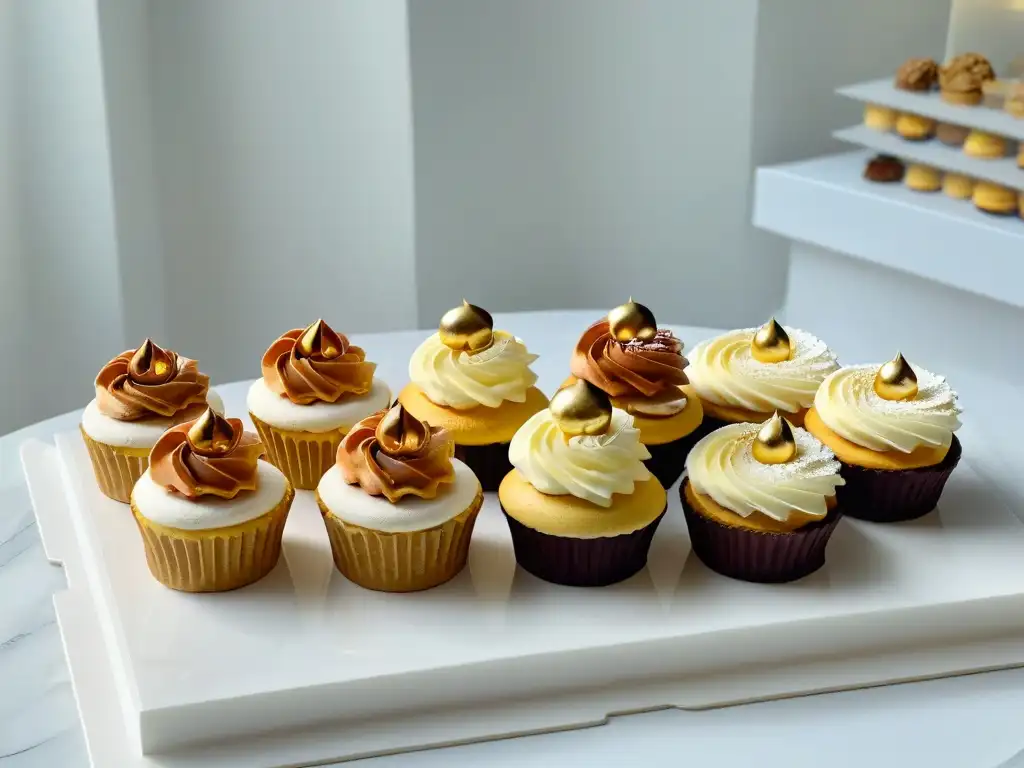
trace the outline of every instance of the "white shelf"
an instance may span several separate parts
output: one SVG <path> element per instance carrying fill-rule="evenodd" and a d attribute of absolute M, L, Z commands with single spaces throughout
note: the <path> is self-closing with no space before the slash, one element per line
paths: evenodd
<path fill-rule="evenodd" d="M 990 181 L 1020 190 L 1024 188 L 1024 170 L 1017 166 L 1015 156 L 995 159 L 982 159 L 966 155 L 960 147 L 947 146 L 936 139 L 917 141 L 905 140 L 897 134 L 880 132 L 863 125 L 859 125 L 834 132 L 833 136 L 839 140 L 916 162 Z"/>
<path fill-rule="evenodd" d="M 941 193 L 929 194 L 911 191 L 901 184 L 877 184 L 862 179 L 863 166 L 872 153 L 860 151 L 758 169 L 754 210 L 754 225 L 787 237 L 942 283 L 1024 308 L 1024 222 L 1018 218 L 993 216 L 978 211 L 969 201 L 955 200 Z"/>
<path fill-rule="evenodd" d="M 1024 141 L 1024 119 L 1015 118 L 1004 111 L 984 106 L 958 106 L 944 102 L 938 92 L 918 93 L 894 88 L 891 77 L 839 88 L 836 92 L 840 95 L 862 102 L 873 103 L 933 118 L 943 122 L 975 128 L 999 135 Z"/>

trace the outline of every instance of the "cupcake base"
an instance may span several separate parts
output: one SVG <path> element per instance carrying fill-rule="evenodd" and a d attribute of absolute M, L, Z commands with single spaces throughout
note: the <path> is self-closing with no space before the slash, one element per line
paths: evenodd
<path fill-rule="evenodd" d="M 98 487 L 103 494 L 116 501 L 129 504 L 132 488 L 148 467 L 149 448 L 128 448 L 108 445 L 93 439 L 80 427 L 82 436 L 87 448 Z"/>
<path fill-rule="evenodd" d="M 657 445 L 645 444 L 652 457 L 644 461 L 645 466 L 659 481 L 664 488 L 668 489 L 677 482 L 684 470 L 687 456 L 692 448 L 705 434 L 702 424 L 689 434 L 674 441 Z"/>
<path fill-rule="evenodd" d="M 347 433 L 346 428 L 320 433 L 281 430 L 257 418 L 250 412 L 250 417 L 267 451 L 267 459 L 283 473 L 295 489 L 314 490 L 320 479 L 336 461 L 337 452 L 342 440 Z"/>
<path fill-rule="evenodd" d="M 657 528 L 664 515 L 664 510 L 654 521 L 634 532 L 615 536 L 581 539 L 546 534 L 527 527 L 505 512 L 505 516 L 511 532 L 516 559 L 519 565 L 533 575 L 547 582 L 568 586 L 587 587 L 600 587 L 620 582 L 634 575 L 645 567 L 651 543 Z"/>
<path fill-rule="evenodd" d="M 491 492 L 496 491 L 504 477 L 512 468 L 508 455 L 509 442 L 483 445 L 455 445 L 455 457 L 469 466 L 477 476 L 484 491 Z"/>
<path fill-rule="evenodd" d="M 843 513 L 840 506 L 835 507 L 822 519 L 787 533 L 762 532 L 724 524 L 709 518 L 694 509 L 687 498 L 686 491 L 689 484 L 685 482 L 680 490 L 683 509 L 689 532 L 693 553 L 710 569 L 722 575 L 739 580 L 760 583 L 786 583 L 802 578 L 820 569 L 824 563 L 826 546 Z"/>
<path fill-rule="evenodd" d="M 838 490 L 846 515 L 852 518 L 874 522 L 895 522 L 911 520 L 924 516 L 935 509 L 947 480 L 962 456 L 962 445 L 954 434 L 950 448 L 942 462 L 933 466 L 912 469 L 892 470 L 871 469 L 843 463 L 840 474 L 847 483 Z"/>

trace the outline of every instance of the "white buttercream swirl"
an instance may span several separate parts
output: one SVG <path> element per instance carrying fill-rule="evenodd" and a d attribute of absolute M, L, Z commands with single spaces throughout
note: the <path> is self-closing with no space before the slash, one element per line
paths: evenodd
<path fill-rule="evenodd" d="M 690 364 L 686 370 L 690 382 L 702 399 L 719 405 L 738 407 L 762 413 L 778 411 L 793 413 L 812 406 L 817 388 L 827 375 L 839 368 L 836 358 L 823 341 L 803 330 L 785 327 L 793 347 L 791 359 L 777 363 L 762 363 L 751 355 L 751 341 L 758 328 L 735 330 L 698 344 L 689 356 Z"/>
<path fill-rule="evenodd" d="M 515 434 L 509 448 L 509 460 L 529 484 L 542 493 L 553 495 L 571 495 L 605 508 L 611 506 L 613 493 L 632 494 L 636 482 L 647 480 L 652 476 L 643 463 L 651 455 L 640 441 L 640 431 L 633 426 L 633 417 L 619 409 L 613 409 L 611 424 L 606 434 L 576 436 L 566 439 L 548 408 L 532 416 Z"/>
<path fill-rule="evenodd" d="M 536 383 L 537 375 L 528 367 L 538 356 L 529 352 L 521 340 L 504 331 L 494 331 L 492 345 L 485 350 L 474 354 L 454 351 L 443 344 L 438 334 L 433 334 L 416 349 L 410 360 L 409 373 L 411 381 L 422 389 L 429 400 L 438 405 L 462 410 L 482 406 L 496 408 L 504 401 L 525 402 L 528 390 Z"/>
<path fill-rule="evenodd" d="M 836 495 L 836 487 L 846 484 L 838 474 L 841 466 L 831 450 L 804 429 L 792 428 L 798 449 L 794 459 L 782 464 L 762 464 L 753 457 L 752 446 L 762 424 L 738 423 L 722 427 L 701 439 L 688 455 L 686 465 L 689 481 L 696 492 L 709 497 L 721 506 L 743 517 L 759 512 L 777 521 L 786 522 L 794 512 L 820 519 L 828 514 L 827 499 Z"/>
<path fill-rule="evenodd" d="M 892 401 L 881 398 L 874 390 L 874 380 L 880 365 L 861 365 L 842 368 L 827 377 L 816 394 L 814 406 L 822 422 L 830 429 L 844 439 L 874 451 L 897 451 L 909 453 L 922 446 L 934 448 L 949 447 L 954 433 L 961 425 L 958 416 L 960 412 L 956 394 L 943 378 L 915 365 L 911 365 L 918 378 L 918 394 L 911 400 Z"/>

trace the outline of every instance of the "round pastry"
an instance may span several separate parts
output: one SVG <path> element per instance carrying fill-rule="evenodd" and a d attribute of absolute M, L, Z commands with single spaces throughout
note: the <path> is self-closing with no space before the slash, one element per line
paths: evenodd
<path fill-rule="evenodd" d="M 959 105 L 977 105 L 982 101 L 984 83 L 996 77 L 989 61 L 985 57 L 975 53 L 965 53 L 954 58 L 939 70 L 939 85 L 942 99 L 948 103 Z"/>
<path fill-rule="evenodd" d="M 262 358 L 262 376 L 251 385 L 247 395 L 247 406 L 252 420 L 267 450 L 269 460 L 283 472 L 295 488 L 314 489 L 322 476 L 333 464 L 341 440 L 356 422 L 390 404 L 391 392 L 387 384 L 375 376 L 376 363 L 367 362 L 364 350 L 351 344 L 346 336 L 335 332 L 321 319 L 306 328 L 290 330 L 272 344 Z"/>
<path fill-rule="evenodd" d="M 1024 191 L 1020 191 L 1018 195 L 1018 201 L 1019 213 L 1022 219 L 1024 216 Z"/>
<path fill-rule="evenodd" d="M 1012 85 L 1008 90 L 1004 103 L 1004 108 L 1007 113 L 1017 118 L 1024 118 L 1024 82 L 1019 82 Z"/>
<path fill-rule="evenodd" d="M 928 58 L 908 58 L 899 68 L 896 74 L 894 84 L 897 89 L 922 92 L 933 90 L 938 77 L 938 66 L 934 59 Z"/>
<path fill-rule="evenodd" d="M 896 123 L 896 132 L 905 139 L 912 140 L 925 140 L 931 138 L 935 131 L 936 127 L 936 121 L 930 118 L 905 112 L 898 115 Z"/>
<path fill-rule="evenodd" d="M 563 385 L 585 379 L 610 397 L 614 406 L 632 415 L 641 440 L 651 455 L 645 464 L 665 488 L 671 487 L 683 472 L 686 454 L 699 437 L 699 428 L 703 419 L 703 409 L 684 371 L 687 361 L 682 352 L 683 344 L 670 330 L 658 327 L 653 314 L 648 308 L 630 299 L 587 329 L 576 344 L 570 364 L 572 375 Z"/>
<path fill-rule="evenodd" d="M 904 178 L 904 182 L 907 187 L 915 191 L 928 192 L 938 191 L 942 185 L 942 173 L 939 169 L 921 164 L 913 163 L 908 165 Z"/>
<path fill-rule="evenodd" d="M 815 397 L 814 407 L 806 414 L 805 427 L 833 451 L 843 466 L 841 471 L 846 483 L 843 493 L 844 515 L 879 522 L 890 522 L 918 518 L 934 509 L 946 482 L 961 457 L 961 446 L 954 433 L 960 426 L 957 396 L 944 379 L 921 368 L 913 368 L 898 352 L 894 359 L 882 365 L 863 365 L 844 368 L 826 377 Z"/>
<path fill-rule="evenodd" d="M 1024 168 L 1024 140 L 1018 144 L 1017 164 L 1019 168 Z"/>
<path fill-rule="evenodd" d="M 970 132 L 968 127 L 947 123 L 938 123 L 936 130 L 936 138 L 942 143 L 949 146 L 962 146 Z"/>
<path fill-rule="evenodd" d="M 845 484 L 832 451 L 804 429 L 793 427 L 777 413 L 763 424 L 740 423 L 728 425 L 709 434 L 696 445 L 687 460 L 687 479 L 680 491 L 694 554 L 709 568 L 726 576 L 751 582 L 774 583 L 793 581 L 814 572 L 824 564 L 826 545 L 841 516 L 835 489 Z"/>
<path fill-rule="evenodd" d="M 952 173 L 946 173 L 943 177 L 942 186 L 943 192 L 950 197 L 956 199 L 971 199 L 975 184 L 974 180 L 970 177 L 965 175 Z"/>
<path fill-rule="evenodd" d="M 897 158 L 889 155 L 879 154 L 870 159 L 864 168 L 864 178 L 870 181 L 884 183 L 900 181 L 904 175 L 905 169 L 903 162 Z"/>
<path fill-rule="evenodd" d="M 279 558 L 283 531 L 295 492 L 283 474 L 266 461 L 259 461 L 265 451 L 256 434 L 244 432 L 241 419 L 225 419 L 209 408 L 196 420 L 172 427 L 159 438 L 150 455 L 150 466 L 132 490 L 131 507 L 144 543 L 147 562 L 152 575 L 166 587 L 187 592 L 222 592 L 249 585 L 271 572 Z"/>
<path fill-rule="evenodd" d="M 972 201 L 977 208 L 988 213 L 1003 215 L 1014 215 L 1017 205 L 1017 191 L 991 182 L 978 180 L 976 183 L 972 197 Z"/>
<path fill-rule="evenodd" d="M 583 380 L 558 391 L 549 408 L 534 415 L 515 434 L 509 450 L 513 470 L 502 480 L 498 496 L 510 529 L 516 558 L 521 567 L 544 581 L 571 586 L 602 586 L 625 580 L 645 567 L 651 542 L 666 509 L 666 490 L 643 464 L 650 455 L 630 414 L 613 406 L 606 392 Z"/>
<path fill-rule="evenodd" d="M 326 526 L 336 567 L 346 578 L 365 588 L 388 592 L 408 592 L 431 588 L 454 578 L 466 565 L 473 528 L 483 500 L 481 484 L 468 466 L 454 457 L 455 445 L 446 431 L 418 419 L 398 403 L 357 423 L 343 439 L 337 453 L 337 463 L 323 475 L 316 490 L 316 498 Z"/>
<path fill-rule="evenodd" d="M 963 152 L 972 157 L 989 159 L 1002 158 L 1006 153 L 1006 140 L 1002 137 L 975 129 L 970 131 L 963 145 Z"/>
<path fill-rule="evenodd" d="M 836 357 L 823 341 L 802 330 L 782 327 L 773 318 L 762 327 L 735 330 L 698 344 L 693 350 L 688 373 L 705 411 L 705 434 L 729 423 L 762 423 L 778 410 L 793 424 L 802 425 L 805 412 L 813 404 L 815 393 L 825 377 L 838 368 Z"/>
<path fill-rule="evenodd" d="M 176 424 L 196 418 L 209 406 L 223 413 L 223 404 L 219 396 L 209 388 L 209 377 L 199 372 L 195 361 L 162 349 L 147 338 L 139 348 L 123 352 L 104 366 L 95 379 L 96 396 L 83 411 L 80 429 L 87 447 L 98 486 L 105 495 L 119 502 L 128 503 L 132 488 L 147 468 L 150 451 L 164 432 Z"/>
<path fill-rule="evenodd" d="M 871 129 L 883 132 L 887 132 L 892 131 L 895 127 L 897 115 L 897 111 L 891 108 L 874 104 L 866 104 L 864 111 L 864 124 Z"/>

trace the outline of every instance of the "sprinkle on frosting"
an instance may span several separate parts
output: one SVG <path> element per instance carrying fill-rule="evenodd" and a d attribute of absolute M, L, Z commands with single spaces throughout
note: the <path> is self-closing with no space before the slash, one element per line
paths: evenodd
<path fill-rule="evenodd" d="M 160 348 L 147 338 L 138 349 L 125 351 L 104 366 L 95 380 L 97 407 L 103 415 L 122 421 L 132 421 L 147 417 L 170 417 L 194 404 L 206 402 L 209 388 L 209 377 L 199 372 L 196 361 L 178 355 L 172 351 Z"/>
<path fill-rule="evenodd" d="M 318 402 L 334 403 L 347 395 L 365 396 L 371 389 L 376 363 L 365 362 L 365 352 L 359 347 L 351 345 L 347 337 L 334 331 L 322 320 L 318 320 L 306 329 L 294 329 L 285 333 L 269 347 L 262 359 L 262 375 L 268 389 L 296 404 L 306 405 Z"/>

